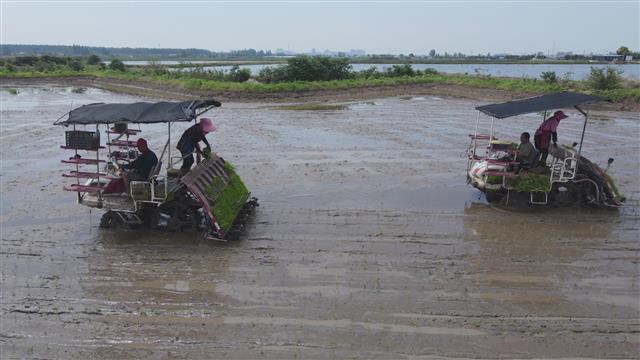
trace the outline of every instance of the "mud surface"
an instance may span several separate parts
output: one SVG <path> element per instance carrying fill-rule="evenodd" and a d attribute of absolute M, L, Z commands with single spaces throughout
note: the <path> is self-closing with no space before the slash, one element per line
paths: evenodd
<path fill-rule="evenodd" d="M 269 358 L 636 358 L 640 349 L 640 247 L 639 118 L 632 112 L 598 112 L 588 126 L 584 154 L 598 164 L 615 157 L 611 173 L 629 200 L 623 211 L 555 210 L 516 214 L 487 207 L 477 191 L 465 185 L 467 134 L 473 131 L 476 101 L 419 96 L 404 100 L 394 97 L 352 104 L 342 110 L 314 111 L 273 110 L 268 104 L 228 103 L 212 113 L 220 130 L 209 138 L 217 152 L 233 164 L 261 204 L 245 235 L 238 241 L 223 243 L 206 241 L 192 234 L 103 231 L 97 228 L 100 213 L 77 205 L 73 193 L 62 191 L 64 165 L 58 161 L 69 155 L 58 147 L 64 141 L 63 129 L 50 124 L 73 106 L 95 102 L 128 102 L 140 99 L 91 89 L 78 95 L 69 88 L 19 88 L 17 96 L 2 92 L 0 245 L 1 279 L 0 358 Z M 516 140 L 520 131 L 534 131 L 541 119 L 533 114 L 506 120 L 496 126 L 498 138 Z M 559 128 L 560 143 L 578 141 L 582 124 L 574 112 Z M 158 153 L 165 139 L 165 126 L 153 124 L 142 133 Z M 173 143 L 187 125 L 177 125 L 172 137 Z"/>

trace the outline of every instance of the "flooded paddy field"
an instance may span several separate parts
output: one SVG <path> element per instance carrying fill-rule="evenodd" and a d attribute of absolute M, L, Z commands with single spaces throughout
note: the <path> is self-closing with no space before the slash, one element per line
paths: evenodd
<path fill-rule="evenodd" d="M 610 171 L 627 198 L 627 207 L 619 211 L 560 210 L 514 213 L 492 208 L 465 181 L 467 134 L 473 131 L 478 101 L 424 96 L 386 98 L 312 110 L 285 110 L 269 104 L 227 103 L 211 113 L 220 130 L 209 137 L 215 151 L 233 164 L 261 204 L 241 240 L 224 243 L 207 241 L 191 233 L 99 230 L 100 213 L 75 204 L 75 194 L 62 191 L 65 151 L 58 148 L 64 141 L 64 129 L 50 125 L 61 115 L 80 104 L 99 102 L 133 102 L 141 99 L 92 89 L 80 91 L 62 87 L 21 87 L 15 95 L 2 91 L 0 244 L 1 280 L 0 358 L 268 358 L 636 358 L 640 349 L 640 162 L 640 120 L 635 112 L 594 112 L 587 131 L 583 153 L 597 164 L 616 158 Z M 527 115 L 496 122 L 497 137 L 516 141 L 521 131 L 535 132 L 541 116 Z M 560 124 L 559 142 L 579 141 L 582 124 L 575 111 Z M 153 124 L 141 133 L 158 154 L 166 139 L 165 126 Z M 187 125 L 179 123 L 172 135 L 173 146 Z"/>

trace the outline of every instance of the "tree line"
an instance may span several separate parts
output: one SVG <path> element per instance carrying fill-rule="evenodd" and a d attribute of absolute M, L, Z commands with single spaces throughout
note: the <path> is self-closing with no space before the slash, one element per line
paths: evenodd
<path fill-rule="evenodd" d="M 169 58 L 184 59 L 188 58 L 193 59 L 197 58 L 210 59 L 243 58 L 256 58 L 274 55 L 269 51 L 249 49 L 236 50 L 228 52 L 215 52 L 203 49 L 190 48 L 186 49 L 168 48 L 160 48 L 100 47 L 73 45 L 70 46 L 62 45 L 0 44 L 0 56 L 6 57 L 13 56 L 40 55 L 67 56 L 75 57 L 78 56 L 88 56 L 94 54 L 103 58 L 125 58 L 129 59 L 136 58 L 160 58 L 164 59 Z"/>

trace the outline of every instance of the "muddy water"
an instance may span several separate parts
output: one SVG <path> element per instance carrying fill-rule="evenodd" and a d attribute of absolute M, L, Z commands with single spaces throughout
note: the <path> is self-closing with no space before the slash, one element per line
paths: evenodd
<path fill-rule="evenodd" d="M 262 204 L 242 240 L 228 243 L 207 242 L 191 234 L 100 231 L 97 227 L 100 213 L 74 204 L 74 195 L 62 191 L 63 130 L 50 124 L 72 106 L 95 102 L 129 102 L 141 99 L 89 89 L 79 95 L 68 88 L 19 88 L 17 96 L 2 91 L 0 254 L 2 264 L 0 344 L 3 358 L 400 358 L 448 357 L 543 358 L 555 357 L 636 358 L 640 345 L 639 260 L 639 118 L 633 113 L 596 113 L 586 132 L 585 154 L 597 163 L 615 157 L 611 172 L 629 201 L 622 212 L 566 211 L 511 213 L 489 208 L 478 193 L 465 185 L 463 151 L 475 117 L 475 101 L 427 97 L 380 99 L 351 105 L 348 109 L 329 111 L 282 111 L 258 104 L 228 104 L 213 113 L 220 130 L 209 138 L 222 156 L 232 162 Z M 537 128 L 538 116 L 521 116 L 499 123 L 497 136 L 514 140 L 520 132 Z M 574 115 L 560 125 L 560 142 L 569 143 L 578 139 L 582 125 Z M 166 137 L 164 125 L 153 125 L 142 132 L 158 152 Z M 186 125 L 177 125 L 173 143 Z"/>

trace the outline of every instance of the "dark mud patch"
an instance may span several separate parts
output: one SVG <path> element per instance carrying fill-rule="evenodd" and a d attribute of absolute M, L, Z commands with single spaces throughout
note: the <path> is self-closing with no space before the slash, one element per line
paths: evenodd
<path fill-rule="evenodd" d="M 349 104 L 326 104 L 308 103 L 306 104 L 285 105 L 270 107 L 270 109 L 275 110 L 281 110 L 304 111 L 328 111 L 345 110 L 349 109 Z"/>

